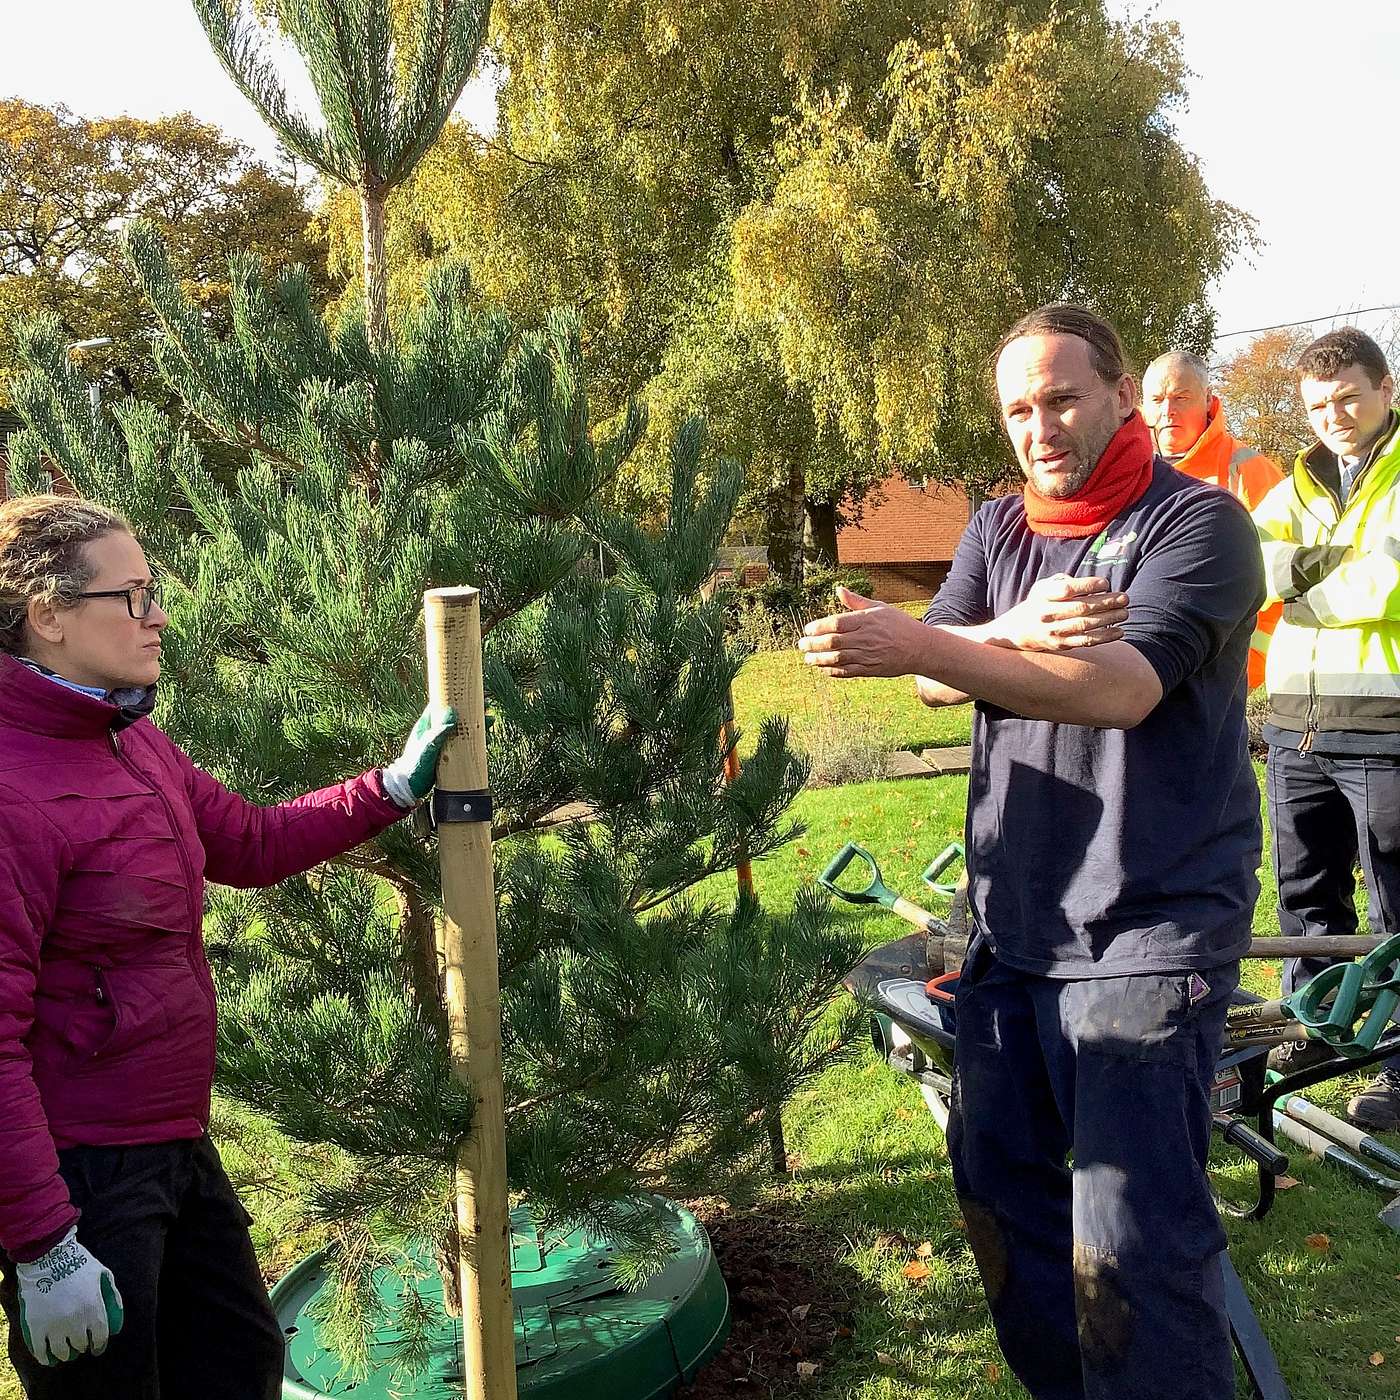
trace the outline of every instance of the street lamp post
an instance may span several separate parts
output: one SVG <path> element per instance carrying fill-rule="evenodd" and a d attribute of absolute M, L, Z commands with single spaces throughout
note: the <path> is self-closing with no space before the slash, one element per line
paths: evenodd
<path fill-rule="evenodd" d="M 70 352 L 78 352 L 110 346 L 113 342 L 110 337 L 98 337 L 66 344 L 66 349 Z M 93 379 L 89 381 L 89 395 L 94 421 L 100 412 L 101 395 L 99 380 Z"/>

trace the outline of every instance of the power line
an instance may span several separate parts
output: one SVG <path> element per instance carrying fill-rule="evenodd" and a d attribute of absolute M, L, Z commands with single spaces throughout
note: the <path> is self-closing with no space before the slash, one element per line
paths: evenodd
<path fill-rule="evenodd" d="M 1315 324 L 1321 321 L 1334 320 L 1341 316 L 1359 316 L 1381 311 L 1400 310 L 1400 304 L 1390 304 L 1352 310 L 1339 310 L 1321 316 L 1227 332 L 1216 336 L 1216 340 L 1261 333 L 1266 331 Z"/>

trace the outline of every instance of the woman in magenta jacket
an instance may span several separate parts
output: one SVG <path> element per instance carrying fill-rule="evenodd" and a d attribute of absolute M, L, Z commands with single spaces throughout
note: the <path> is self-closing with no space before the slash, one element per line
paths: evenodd
<path fill-rule="evenodd" d="M 165 624 L 159 584 L 125 521 L 98 505 L 71 497 L 33 496 L 0 503 L 0 1272 L 11 1359 L 29 1396 L 45 1400 L 183 1400 L 187 1396 L 271 1400 L 280 1394 L 283 1340 L 267 1299 L 241 1208 L 206 1132 L 214 1067 L 216 1007 L 201 931 L 205 879 L 242 887 L 267 886 L 344 852 L 402 818 L 431 788 L 438 749 L 455 721 L 450 711 L 424 715 L 395 763 L 273 807 L 253 806 L 202 771 L 150 719 Z"/>

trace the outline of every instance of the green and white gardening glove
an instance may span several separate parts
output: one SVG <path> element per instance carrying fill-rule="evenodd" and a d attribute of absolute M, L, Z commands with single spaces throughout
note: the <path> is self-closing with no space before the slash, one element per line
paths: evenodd
<path fill-rule="evenodd" d="M 410 809 L 427 796 L 433 788 L 438 757 L 442 746 L 457 724 L 457 715 L 454 709 L 429 706 L 422 712 L 411 733 L 400 756 L 382 770 L 384 788 L 392 800 L 401 808 Z"/>
<path fill-rule="evenodd" d="M 112 1274 L 77 1241 L 75 1227 L 64 1239 L 33 1263 L 16 1263 L 21 1329 L 26 1346 L 42 1365 L 55 1365 L 85 1352 L 98 1357 L 106 1350 L 110 1337 L 122 1330 L 124 1308 Z"/>

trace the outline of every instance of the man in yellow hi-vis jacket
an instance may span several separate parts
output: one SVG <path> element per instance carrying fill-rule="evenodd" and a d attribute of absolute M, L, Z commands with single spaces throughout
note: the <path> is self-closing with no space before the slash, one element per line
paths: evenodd
<path fill-rule="evenodd" d="M 1283 601 L 1283 613 L 1267 655 L 1267 788 L 1282 933 L 1293 935 L 1356 932 L 1353 867 L 1359 858 L 1368 890 L 1371 927 L 1378 932 L 1400 933 L 1400 416 L 1392 406 L 1394 382 L 1381 350 L 1366 334 L 1348 326 L 1318 338 L 1303 353 L 1297 366 L 1305 410 L 1319 442 L 1298 455 L 1291 472 L 1252 513 L 1263 543 L 1269 599 Z M 1347 1107 L 1352 1120 L 1374 1129 L 1400 1128 L 1400 1057 L 1395 1057 Z M 1327 959 L 1299 959 L 1285 966 L 1284 987 L 1288 992 L 1327 965 Z M 1273 1052 L 1276 1068 L 1298 1068 L 1313 1056 L 1310 1043 Z"/>

